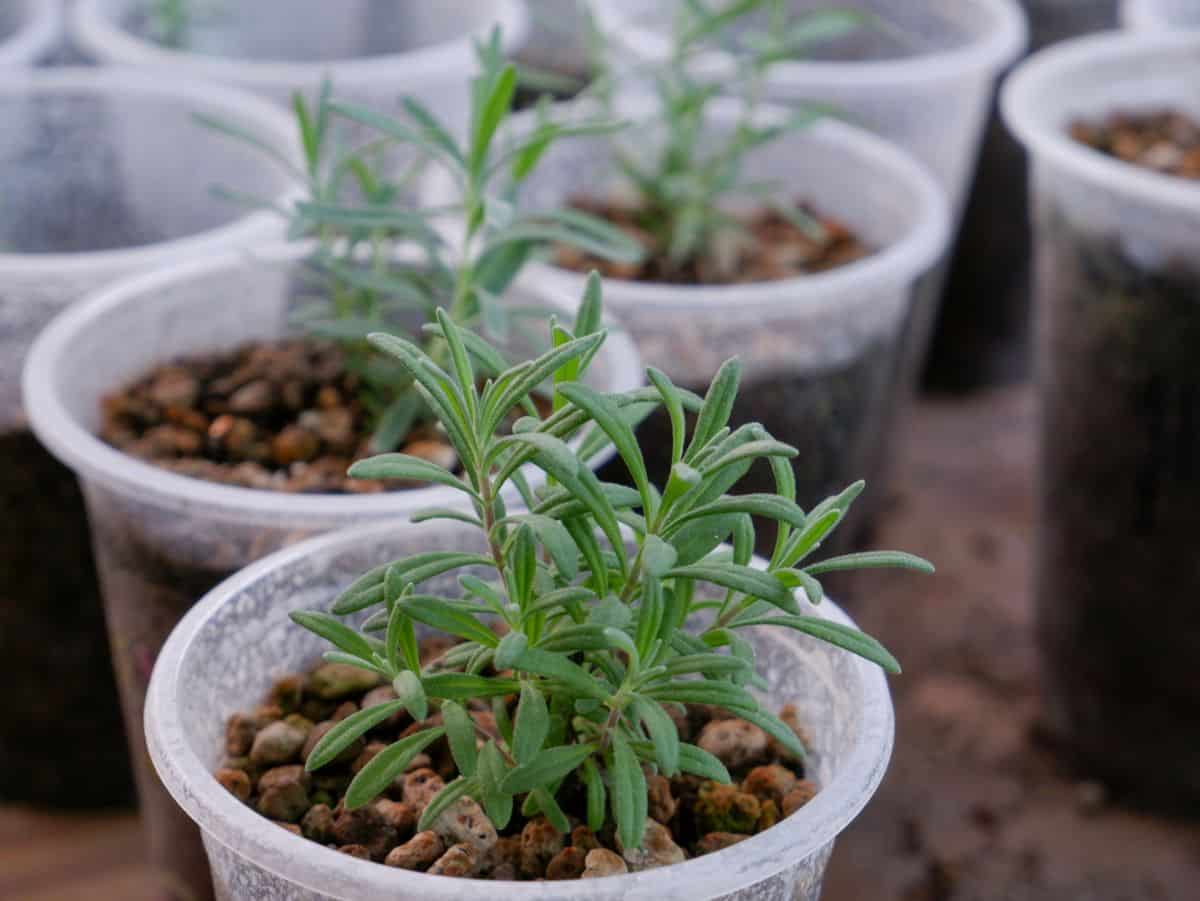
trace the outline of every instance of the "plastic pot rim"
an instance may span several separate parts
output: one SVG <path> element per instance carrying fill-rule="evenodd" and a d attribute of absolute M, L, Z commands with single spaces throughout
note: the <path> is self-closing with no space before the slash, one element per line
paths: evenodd
<path fill-rule="evenodd" d="M 1000 96 L 1001 112 L 1009 129 L 1035 159 L 1042 159 L 1104 185 L 1105 190 L 1131 195 L 1171 209 L 1200 210 L 1200 184 L 1127 163 L 1079 143 L 1068 134 L 1065 123 L 1043 110 L 1041 98 L 1061 89 L 1061 77 L 1073 71 L 1120 64 L 1140 57 L 1159 58 L 1165 53 L 1190 52 L 1200 63 L 1200 31 L 1171 33 L 1114 31 L 1065 41 L 1032 56 L 1007 79 Z M 1119 74 L 1115 77 L 1125 81 L 1126 76 Z"/>
<path fill-rule="evenodd" d="M 83 480 L 95 480 L 124 495 L 144 499 L 150 496 L 162 508 L 193 511 L 218 511 L 237 515 L 244 521 L 276 524 L 291 519 L 343 524 L 354 518 L 404 517 L 419 509 L 437 506 L 461 506 L 462 494 L 444 485 L 372 494 L 299 494 L 230 486 L 174 473 L 135 458 L 107 444 L 74 417 L 56 390 L 53 376 L 59 360 L 70 354 L 74 339 L 112 311 L 155 291 L 245 264 L 284 265 L 301 261 L 311 250 L 312 243 L 270 243 L 244 251 L 232 251 L 183 262 L 124 279 L 76 303 L 52 321 L 31 345 L 22 376 L 24 403 L 32 430 L 41 442 Z M 611 376 L 605 390 L 615 392 L 632 390 L 643 385 L 641 359 L 628 335 L 611 327 L 599 356 L 610 360 Z M 522 279 L 517 285 L 572 316 L 576 306 L 534 288 Z"/>
<path fill-rule="evenodd" d="M 236 88 L 162 73 L 148 79 L 146 73 L 122 67 L 54 67 L 34 70 L 10 72 L 0 82 L 0 97 L 40 94 L 76 94 L 157 98 L 222 107 L 253 121 L 275 145 L 281 147 L 298 169 L 303 168 L 292 119 L 279 107 L 255 95 Z M 185 256 L 196 256 L 262 238 L 266 229 L 279 220 L 271 211 L 256 211 L 233 217 L 226 224 L 175 239 L 135 247 L 67 253 L 0 253 L 0 276 L 52 276 L 102 270 L 122 272 Z"/>
<path fill-rule="evenodd" d="M 663 284 L 613 278 L 605 279 L 605 298 L 613 310 L 634 306 L 685 309 L 726 306 L 734 295 L 740 305 L 754 311 L 782 306 L 790 312 L 802 313 L 808 307 L 850 296 L 864 295 L 877 286 L 916 279 L 940 258 L 951 236 L 951 216 L 944 192 L 922 164 L 898 146 L 860 127 L 826 118 L 798 133 L 802 140 L 817 139 L 840 147 L 846 154 L 847 164 L 877 167 L 889 171 L 896 181 L 906 184 L 917 197 L 917 224 L 907 234 L 861 259 L 832 270 L 773 281 L 722 285 Z M 709 104 L 714 122 L 737 122 L 742 103 L 731 98 L 718 98 Z M 577 280 L 580 291 L 586 275 L 544 262 L 529 263 L 529 271 L 542 273 L 553 280 Z M 621 98 L 620 110 L 635 115 L 655 109 L 654 98 L 640 94 Z M 759 111 L 763 123 L 786 119 L 788 112 L 777 105 L 764 104 Z M 836 217 L 837 209 L 821 210 Z"/>
<path fill-rule="evenodd" d="M 973 7 L 993 24 L 992 28 L 980 30 L 980 36 L 960 46 L 905 58 L 861 61 L 789 61 L 773 66 L 767 80 L 768 85 L 785 90 L 799 87 L 810 88 L 823 83 L 845 87 L 891 89 L 979 72 L 998 72 L 1013 63 L 1027 48 L 1029 37 L 1028 19 L 1015 0 L 957 0 L 961 4 Z M 667 54 L 667 41 L 658 30 L 638 24 L 636 15 L 602 6 L 597 18 L 605 29 L 619 32 L 633 53 L 642 59 L 661 59 Z M 712 51 L 698 55 L 696 64 L 698 72 L 714 74 L 729 70 L 732 63 L 724 51 Z"/>
<path fill-rule="evenodd" d="M 144 723 L 149 754 L 163 784 L 187 814 L 214 840 L 280 877 L 337 898 L 349 880 L 381 897 L 418 897 L 432 901 L 458 901 L 464 893 L 463 879 L 408 872 L 349 857 L 277 828 L 222 788 L 184 737 L 179 707 L 171 700 L 178 688 L 174 677 L 194 641 L 217 611 L 228 601 L 270 571 L 329 548 L 362 546 L 392 533 L 396 525 L 382 522 L 312 538 L 271 554 L 224 581 L 193 606 L 174 629 L 157 658 L 146 697 Z M 886 677 L 881 669 L 859 658 L 853 659 L 862 683 L 861 729 L 841 771 L 799 812 L 733 847 L 667 867 L 604 879 L 602 883 L 522 882 L 490 881 L 477 886 L 493 901 L 544 901 L 591 897 L 602 884 L 607 895 L 619 891 L 623 897 L 653 899 L 668 895 L 682 880 L 697 886 L 697 898 L 720 897 L 767 878 L 816 852 L 834 840 L 868 803 L 884 777 L 894 741 L 894 715 Z M 836 622 L 853 626 L 852 620 L 828 599 L 814 612 Z M 265 860 L 291 860 L 292 867 L 284 874 Z M 771 640 L 796 645 L 794 637 L 778 633 Z"/>
<path fill-rule="evenodd" d="M 371 84 L 384 77 L 390 80 L 416 80 L 429 71 L 457 73 L 471 68 L 474 57 L 473 40 L 487 36 L 484 32 L 464 32 L 456 38 L 401 53 L 315 62 L 259 61 L 211 56 L 166 48 L 128 33 L 105 15 L 102 9 L 103 0 L 78 0 L 68 19 L 71 36 L 83 49 L 104 61 L 139 67 L 170 67 L 199 76 L 261 89 L 290 89 L 301 85 L 315 89 L 328 75 L 339 86 L 351 88 Z M 494 22 L 502 27 L 502 44 L 506 53 L 511 53 L 524 44 L 530 29 L 528 13 L 521 0 L 489 0 L 496 11 Z"/>
<path fill-rule="evenodd" d="M 26 0 L 22 5 L 22 23 L 9 39 L 0 44 L 0 66 L 28 66 L 53 47 L 62 34 L 63 26 L 63 11 L 57 0 Z"/>

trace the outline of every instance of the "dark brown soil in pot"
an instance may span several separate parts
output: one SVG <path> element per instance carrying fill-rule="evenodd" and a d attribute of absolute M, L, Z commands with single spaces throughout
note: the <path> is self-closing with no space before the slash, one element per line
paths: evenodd
<path fill-rule="evenodd" d="M 1071 124 L 1070 133 L 1073 139 L 1094 149 L 1123 161 L 1165 174 L 1193 180 L 1200 179 L 1200 122 L 1178 111 L 1165 110 L 1147 113 L 1135 112 L 1114 112 L 1102 121 L 1077 120 Z"/>
<path fill-rule="evenodd" d="M 558 265 L 586 273 L 594 269 L 607 278 L 670 284 L 705 285 L 745 284 L 786 279 L 835 268 L 866 256 L 871 251 L 843 225 L 803 204 L 798 206 L 801 215 L 811 220 L 811 227 L 804 229 L 775 210 L 765 210 L 741 218 L 741 231 L 732 230 L 714 251 L 680 266 L 675 265 L 657 245 L 651 232 L 647 230 L 650 213 L 610 201 L 599 201 L 578 197 L 571 200 L 572 207 L 615 224 L 646 248 L 646 256 L 641 263 L 616 263 L 595 257 L 573 248 L 558 247 L 556 259 Z"/>
<path fill-rule="evenodd" d="M 1087 769 L 1133 797 L 1169 807 L 1200 810 L 1200 684 L 1194 666 L 1200 651 L 1200 554 L 1195 550 L 1200 508 L 1200 271 L 1193 260 L 1134 261 L 1117 238 L 1082 233 L 1045 209 L 1044 298 L 1038 326 L 1043 387 L 1042 522 L 1038 576 L 1039 619 L 1052 726 Z"/>
<path fill-rule="evenodd" d="M 241 487 L 295 493 L 368 493 L 410 486 L 349 479 L 345 471 L 356 460 L 370 455 L 371 418 L 363 403 L 361 385 L 339 346 L 303 338 L 273 343 L 252 343 L 227 353 L 190 357 L 161 365 L 104 401 L 102 438 L 120 450 L 178 474 Z M 399 449 L 453 470 L 458 464 L 453 449 L 435 429 L 417 424 Z"/>
<path fill-rule="evenodd" d="M 0 432 L 0 637 L 0 655 L 4 671 L 16 678 L 0 694 L 0 800 L 63 807 L 94 807 L 131 804 L 133 791 L 124 734 L 82 498 L 74 475 L 47 453 L 27 430 Z"/>
<path fill-rule="evenodd" d="M 284 829 L 347 854 L 390 866 L 435 874 L 504 880 L 556 880 L 597 877 L 668 865 L 733 845 L 791 815 L 814 796 L 818 787 L 804 779 L 804 767 L 755 726 L 708 707 L 690 706 L 675 717 L 681 737 L 722 758 L 735 782 L 728 787 L 685 774 L 671 779 L 647 773 L 649 819 L 643 850 L 623 851 L 608 829 L 596 835 L 584 825 L 586 801 L 580 788 L 568 782 L 557 796 L 574 827 L 570 835 L 560 835 L 541 816 L 526 820 L 520 814 L 499 834 L 474 802 L 464 801 L 436 821 L 434 830 L 419 833 L 415 826 L 427 802 L 459 773 L 443 739 L 419 756 L 379 799 L 356 811 L 346 810 L 341 800 L 355 772 L 396 739 L 436 723 L 440 715 L 418 724 L 402 712 L 355 743 L 335 762 L 309 774 L 302 764 L 319 739 L 338 721 L 360 709 L 391 700 L 396 694 L 373 674 L 340 664 L 322 664 L 309 672 L 280 678 L 260 707 L 229 717 L 226 731 L 225 761 L 215 777 L 235 796 Z M 496 733 L 490 706 L 470 713 L 482 731 Z M 423 642 L 422 659 L 435 658 L 449 643 L 437 638 Z M 780 715 L 803 737 L 798 711 L 788 706 Z M 459 835 L 467 818 L 478 827 L 471 835 Z"/>

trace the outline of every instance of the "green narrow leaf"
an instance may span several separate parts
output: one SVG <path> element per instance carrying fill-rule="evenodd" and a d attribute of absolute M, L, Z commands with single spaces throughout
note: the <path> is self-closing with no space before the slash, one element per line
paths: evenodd
<path fill-rule="evenodd" d="M 605 433 L 613 443 L 627 467 L 641 495 L 644 509 L 649 517 L 653 512 L 653 504 L 645 462 L 633 430 L 612 401 L 588 386 L 578 383 L 570 383 L 559 386 L 559 392 L 576 407 L 585 411 L 589 416 Z"/>
<path fill-rule="evenodd" d="M 727 785 L 732 782 L 730 775 L 722 762 L 713 755 L 696 746 L 681 742 L 679 750 L 679 757 L 680 769 L 685 772 Z"/>
<path fill-rule="evenodd" d="M 491 85 L 491 89 L 477 113 L 475 120 L 468 161 L 468 167 L 473 177 L 477 178 L 481 175 L 486 164 L 489 146 L 501 121 L 510 110 L 517 83 L 517 70 L 510 64 L 504 67 Z"/>
<path fill-rule="evenodd" d="M 393 688 L 396 692 L 398 700 L 408 711 L 415 721 L 423 721 L 428 715 L 428 704 L 425 690 L 422 681 L 416 672 L 412 670 L 406 670 L 393 679 Z"/>
<path fill-rule="evenodd" d="M 510 771 L 502 784 L 502 790 L 510 794 L 522 794 L 545 786 L 563 778 L 578 769 L 596 750 L 595 743 L 566 745 L 547 749 L 538 754 L 535 759 Z"/>
<path fill-rule="evenodd" d="M 348 472 L 352 478 L 370 480 L 402 480 L 434 483 L 453 488 L 477 499 L 477 494 L 471 487 L 444 468 L 425 460 L 400 453 L 389 453 L 361 460 L 352 465 Z"/>
<path fill-rule="evenodd" d="M 743 622 L 739 620 L 734 624 L 738 627 L 753 625 L 770 625 L 781 626 L 805 633 L 850 652 L 880 666 L 887 672 L 894 675 L 901 673 L 901 667 L 895 657 L 874 638 L 856 629 L 815 616 L 774 616 L 770 617 L 757 617 Z"/>
<path fill-rule="evenodd" d="M 494 656 L 494 665 L 499 670 L 507 670 L 512 669 L 516 661 L 528 646 L 528 638 L 524 633 L 517 631 L 511 631 L 502 638 L 497 646 Z"/>
<path fill-rule="evenodd" d="M 647 376 L 658 392 L 669 417 L 672 430 L 672 449 L 671 460 L 673 465 L 681 464 L 686 436 L 686 425 L 681 397 L 678 390 L 666 375 L 654 367 L 648 367 Z"/>
<path fill-rule="evenodd" d="M 477 779 L 480 784 L 481 801 L 489 818 L 498 830 L 504 830 L 511 820 L 514 807 L 513 796 L 503 791 L 501 785 L 507 773 L 507 768 L 502 755 L 494 741 L 488 741 L 478 754 Z"/>
<path fill-rule="evenodd" d="M 346 793 L 345 804 L 348 809 L 359 809 L 372 801 L 385 791 L 395 778 L 405 771 L 413 759 L 431 744 L 443 736 L 445 729 L 438 727 L 418 732 L 391 745 L 372 758 L 354 778 Z"/>
<path fill-rule="evenodd" d="M 891 551 L 875 551 L 849 554 L 830 558 L 805 567 L 805 572 L 812 576 L 833 572 L 872 568 L 895 568 L 912 570 L 932 575 L 936 570 L 932 564 L 920 557 L 903 552 Z"/>
<path fill-rule="evenodd" d="M 448 784 L 431 799 L 422 813 L 417 827 L 418 831 L 427 831 L 431 829 L 440 815 L 447 810 L 463 797 L 472 793 L 475 787 L 474 781 L 460 776 Z"/>
<path fill-rule="evenodd" d="M 602 829 L 605 823 L 607 800 L 607 793 L 604 782 L 593 759 L 586 759 L 580 769 L 580 776 L 586 788 L 587 804 L 587 822 L 588 828 L 597 833 Z"/>
<path fill-rule="evenodd" d="M 318 741 L 310 753 L 305 765 L 306 771 L 313 772 L 325 766 L 331 762 L 356 740 L 404 708 L 403 701 L 392 701 L 361 710 L 340 721 Z"/>
<path fill-rule="evenodd" d="M 474 724 L 464 708 L 456 702 L 448 700 L 442 703 L 441 711 L 452 756 L 461 774 L 469 779 L 475 775 L 477 763 L 477 755 Z"/>
<path fill-rule="evenodd" d="M 661 773 L 668 778 L 675 776 L 679 770 L 679 757 L 680 745 L 677 727 L 672 719 L 659 703 L 638 696 L 633 703 L 633 709 L 641 723 L 645 728 L 654 747 L 655 759 Z"/>
<path fill-rule="evenodd" d="M 494 649 L 499 643 L 499 639 L 491 629 L 481 623 L 470 614 L 454 607 L 444 599 L 429 595 L 410 595 L 402 600 L 404 611 L 409 617 L 430 627 Z"/>
<path fill-rule="evenodd" d="M 358 633 L 328 614 L 311 611 L 296 611 L 289 614 L 292 621 L 328 641 L 348 654 L 369 661 L 373 660 L 373 651 L 371 645 Z"/>
<path fill-rule="evenodd" d="M 625 738 L 619 732 L 613 731 L 608 766 L 612 788 L 612 806 L 618 833 L 622 846 L 627 849 L 640 848 L 644 834 L 647 791 L 644 775 L 640 764 Z"/>
<path fill-rule="evenodd" d="M 769 573 L 749 567 L 730 564 L 699 563 L 673 569 L 666 573 L 668 577 L 695 579 L 761 599 L 789 613 L 799 614 L 800 610 L 792 591 L 783 585 Z"/>
<path fill-rule="evenodd" d="M 563 656 L 532 648 L 526 648 L 516 659 L 514 669 L 556 679 L 578 694 L 600 700 L 607 700 L 609 694 L 602 682 Z"/>
<path fill-rule="evenodd" d="M 513 599 L 522 610 L 529 601 L 532 594 L 537 568 L 537 548 L 532 527 L 523 523 L 517 528 L 509 556 L 511 566 L 513 589 Z"/>
<path fill-rule="evenodd" d="M 741 371 L 741 363 L 734 358 L 723 363 L 714 377 L 701 408 L 688 450 L 683 459 L 690 464 L 697 454 L 707 446 L 712 439 L 728 422 L 737 394 Z"/>
<path fill-rule="evenodd" d="M 425 690 L 430 697 L 464 701 L 510 695 L 520 690 L 519 680 L 508 678 L 486 677 L 473 674 L 453 672 L 427 674 L 422 680 Z"/>
<path fill-rule="evenodd" d="M 544 699 L 536 687 L 530 682 L 524 682 L 516 714 L 513 735 L 513 754 L 518 764 L 524 765 L 533 762 L 545 743 L 550 727 L 549 712 Z"/>

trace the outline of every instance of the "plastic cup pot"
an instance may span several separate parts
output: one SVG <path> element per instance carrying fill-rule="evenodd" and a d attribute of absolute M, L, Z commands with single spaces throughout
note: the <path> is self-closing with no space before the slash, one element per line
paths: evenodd
<path fill-rule="evenodd" d="M 1123 0 L 1121 11 L 1122 24 L 1127 28 L 1138 29 L 1168 30 L 1174 28 L 1191 28 L 1200 27 L 1200 8 L 1191 0 Z"/>
<path fill-rule="evenodd" d="M 161 21 L 146 0 L 78 0 L 70 18 L 71 34 L 83 52 L 99 63 L 151 67 L 235 85 L 287 104 L 296 90 L 314 97 L 327 77 L 332 80 L 337 97 L 391 112 L 400 96 L 413 95 L 455 127 L 466 128 L 469 99 L 468 74 L 476 69 L 473 40 L 486 37 L 495 24 L 502 27 L 505 49 L 514 51 L 522 45 L 528 28 L 527 13 L 519 0 L 340 0 L 259 0 L 237 3 L 201 4 L 182 22 Z"/>
<path fill-rule="evenodd" d="M 198 598 L 227 576 L 269 552 L 306 537 L 359 522 L 385 518 L 400 520 L 399 533 L 428 529 L 407 522 L 414 512 L 428 507 L 461 507 L 463 497 L 452 489 L 436 487 L 369 495 L 291 494 L 217 484 L 176 474 L 126 455 L 95 437 L 103 398 L 154 366 L 174 359 L 287 336 L 290 309 L 306 295 L 309 246 L 291 244 L 214 256 L 134 278 L 87 298 L 52 323 L 33 347 L 25 371 L 26 404 L 37 438 L 78 475 L 83 488 L 151 858 L 165 885 L 183 899 L 207 885 L 207 870 L 196 831 L 163 790 L 150 767 L 140 729 L 146 687 L 156 655 L 173 626 Z M 618 333 L 610 336 L 590 372 L 596 387 L 609 391 L 629 390 L 643 383 L 642 367 L 631 342 Z M 547 303 L 518 288 L 509 293 L 514 304 Z M 537 348 L 513 346 L 514 355 Z"/>
<path fill-rule="evenodd" d="M 18 0 L 7 4 L 0 14 L 0 67 L 21 66 L 30 66 L 43 60 L 55 50 L 61 38 L 63 29 L 62 10 L 59 0 Z"/>
<path fill-rule="evenodd" d="M 356 901 L 455 901 L 478 889 L 497 901 L 701 901 L 705 899 L 779 899 L 817 901 L 835 838 L 868 803 L 885 773 L 894 734 L 893 712 L 884 674 L 872 665 L 824 643 L 778 629 L 747 631 L 769 688 L 763 702 L 774 709 L 793 702 L 803 712 L 812 734 L 807 765 L 821 789 L 812 801 L 781 823 L 728 849 L 665 868 L 599 879 L 538 883 L 496 882 L 476 884 L 378 865 L 325 848 L 282 829 L 236 799 L 211 774 L 221 765 L 226 718 L 269 689 L 273 679 L 309 666 L 320 659 L 321 643 L 287 618 L 292 610 L 321 608 L 366 568 L 401 556 L 433 550 L 483 550 L 479 532 L 456 523 L 406 531 L 402 525 L 379 524 L 308 541 L 260 561 L 217 587 L 189 612 L 169 638 L 156 665 L 147 700 L 145 725 L 149 752 L 165 787 L 201 829 L 219 897 Z M 811 611 L 845 625 L 851 622 L 831 601 Z M 458 587 L 453 574 L 427 583 L 435 593 L 451 594 Z"/>
<path fill-rule="evenodd" d="M 75 480 L 31 435 L 20 397 L 20 370 L 28 348 L 39 330 L 55 315 L 84 294 L 128 274 L 278 235 L 283 227 L 266 213 L 248 213 L 211 195 L 211 185 L 248 179 L 267 197 L 281 197 L 293 188 L 281 171 L 192 121 L 195 111 L 217 115 L 285 143 L 291 139 L 292 124 L 276 107 L 248 94 L 168 77 L 149 79 L 136 74 L 72 69 L 9 70 L 0 84 L 0 296 L 0 506 L 5 512 L 0 533 L 0 655 L 15 681 L 0 699 L 0 795 L 8 799 L 69 806 L 108 805 L 129 800 L 131 789 L 82 502 Z M 79 747 L 88 747 L 92 765 L 77 764 Z"/>
<path fill-rule="evenodd" d="M 761 422 L 777 438 L 800 449 L 795 462 L 798 502 L 809 507 L 872 470 L 891 397 L 890 386 L 915 283 L 943 254 L 948 234 L 948 215 L 941 191 L 920 165 L 898 148 L 862 129 L 828 120 L 755 149 L 743 163 L 745 177 L 779 183 L 780 196 L 807 202 L 819 213 L 841 222 L 872 251 L 867 257 L 828 271 L 779 281 L 726 285 L 674 285 L 608 278 L 605 283 L 606 308 L 631 332 L 646 362 L 661 369 L 676 383 L 703 395 L 722 361 L 737 354 L 743 366 L 743 385 L 733 415 L 733 423 Z M 559 208 L 581 199 L 606 201 L 624 187 L 609 138 L 576 138 L 552 146 L 517 200 L 527 208 Z M 661 477 L 669 464 L 670 428 L 666 414 L 656 413 L 638 430 L 651 470 Z M 537 282 L 559 297 L 579 297 L 586 275 L 546 263 L 531 264 Z M 628 150 L 647 152 L 655 145 L 654 100 L 635 96 L 623 103 L 639 141 Z M 714 102 L 706 127 L 714 137 L 737 127 L 742 108 L 736 101 Z M 747 490 L 772 490 L 771 474 L 765 467 L 742 483 Z M 764 124 L 786 115 L 784 110 L 765 108 L 761 120 Z M 764 539 L 774 533 L 764 525 Z"/>
<path fill-rule="evenodd" d="M 1068 41 L 1034 56 L 1013 75 L 1002 96 L 1005 119 L 1030 153 L 1036 253 L 1037 366 L 1042 400 L 1038 553 L 1036 572 L 1037 615 L 1048 723 L 1082 768 L 1132 799 L 1195 811 L 1200 805 L 1200 693 L 1193 667 L 1200 648 L 1200 568 L 1192 541 L 1200 503 L 1200 304 L 1200 265 L 1200 185 L 1121 162 L 1075 142 L 1067 131 L 1076 120 L 1102 120 L 1115 111 L 1200 113 L 1195 85 L 1200 76 L 1200 33 L 1163 34 L 1123 32 Z"/>

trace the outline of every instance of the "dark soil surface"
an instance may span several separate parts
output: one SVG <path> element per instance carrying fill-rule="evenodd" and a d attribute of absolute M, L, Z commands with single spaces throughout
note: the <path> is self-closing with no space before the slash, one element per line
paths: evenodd
<path fill-rule="evenodd" d="M 345 473 L 351 463 L 370 454 L 370 418 L 361 401 L 359 378 L 350 371 L 343 351 L 333 343 L 294 339 L 271 344 L 249 344 L 228 353 L 191 357 L 160 366 L 104 401 L 102 439 L 129 454 L 182 475 L 243 487 L 297 493 L 366 493 L 411 486 L 349 479 Z M 458 462 L 452 448 L 431 427 L 417 426 L 399 450 L 454 470 Z"/>
<path fill-rule="evenodd" d="M 1081 770 L 1068 769 L 1043 738 L 1031 592 L 1035 407 L 1032 391 L 1014 390 L 966 403 L 926 403 L 918 408 L 900 450 L 895 491 L 877 529 L 877 543 L 922 554 L 937 562 L 939 573 L 926 579 L 897 579 L 884 572 L 860 573 L 837 593 L 864 629 L 882 638 L 905 666 L 905 673 L 891 681 L 898 716 L 896 749 L 889 773 L 878 795 L 838 842 L 825 887 L 825 901 L 1192 901 L 1200 884 L 1200 823 L 1155 818 L 1122 805 L 1123 799 Z"/>
<path fill-rule="evenodd" d="M 0 433 L 0 670 L 4 675 L 4 690 L 0 692 L 0 799 L 64 807 L 96 807 L 131 803 L 133 792 L 127 752 L 83 502 L 74 474 L 55 460 L 27 430 Z"/>
<path fill-rule="evenodd" d="M 1071 136 L 1077 141 L 1101 152 L 1130 163 L 1162 173 L 1188 179 L 1200 179 L 1200 122 L 1182 112 L 1166 110 L 1148 113 L 1115 112 L 1102 121 L 1075 121 L 1070 128 Z"/>
<path fill-rule="evenodd" d="M 573 207 L 604 219 L 619 227 L 645 247 L 648 256 L 640 263 L 628 264 L 606 261 L 573 248 L 558 247 L 556 261 L 558 265 L 582 272 L 597 270 L 607 278 L 673 284 L 709 285 L 769 282 L 824 271 L 848 264 L 869 254 L 870 250 L 843 225 L 801 204 L 798 208 L 813 221 L 813 228 L 805 230 L 775 210 L 764 210 L 742 220 L 744 234 L 733 233 L 721 254 L 711 253 L 680 266 L 675 265 L 656 244 L 653 235 L 647 228 L 647 212 L 610 202 L 577 197 L 570 202 Z"/>
<path fill-rule="evenodd" d="M 578 824 L 569 836 L 559 835 L 543 816 L 526 819 L 518 812 L 499 835 L 478 804 L 465 799 L 436 821 L 431 831 L 416 832 L 416 824 L 425 806 L 458 772 L 444 738 L 418 756 L 380 799 L 356 811 L 346 810 L 341 800 L 353 775 L 394 740 L 440 723 L 440 714 L 417 724 L 403 712 L 384 722 L 328 765 L 308 775 L 302 765 L 322 735 L 351 713 L 394 699 L 396 694 L 373 674 L 340 664 L 324 664 L 309 672 L 279 679 L 261 707 L 231 717 L 227 724 L 225 765 L 215 775 L 233 794 L 285 829 L 346 853 L 392 866 L 446 875 L 512 880 L 575 879 L 663 866 L 727 847 L 771 826 L 812 799 L 818 788 L 804 777 L 804 766 L 755 726 L 708 707 L 691 706 L 675 718 L 681 737 L 722 758 L 735 781 L 730 787 L 684 774 L 668 780 L 647 771 L 649 816 L 644 849 L 623 851 L 609 828 L 597 834 Z M 556 796 L 575 825 L 587 819 L 583 786 L 569 779 Z M 496 721 L 488 704 L 470 712 L 481 734 L 496 735 Z M 428 661 L 449 647 L 446 641 L 426 640 L 421 655 Z M 780 714 L 801 736 L 804 732 L 795 708 L 787 707 Z"/>

